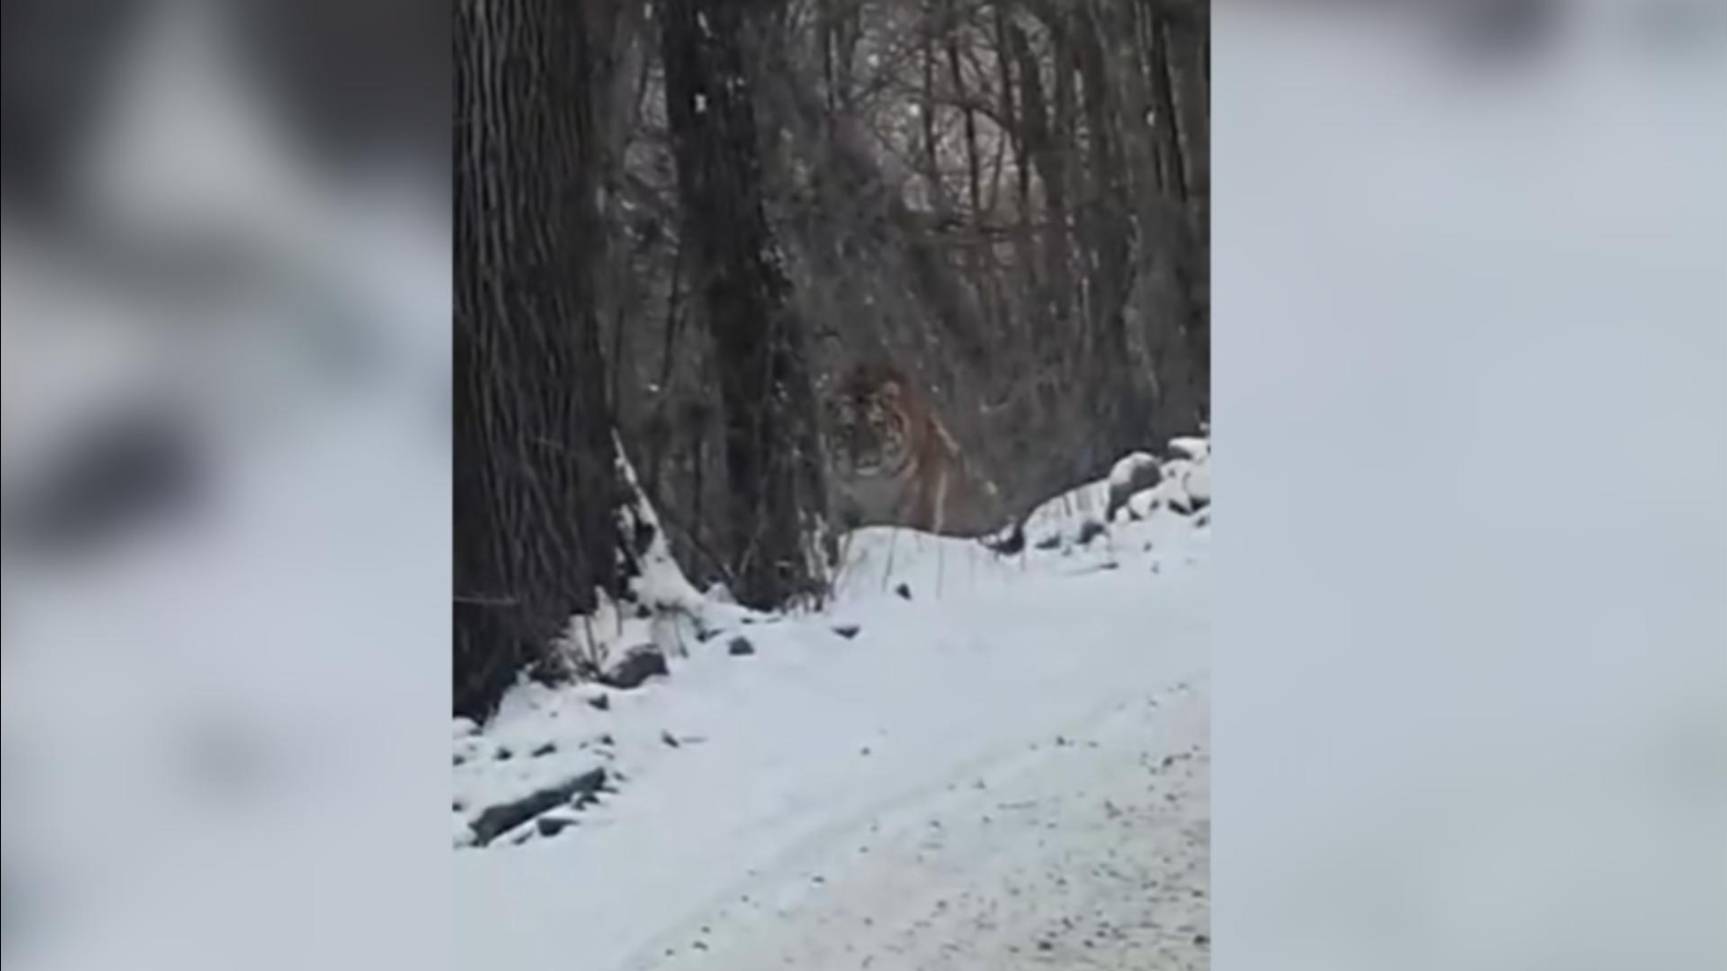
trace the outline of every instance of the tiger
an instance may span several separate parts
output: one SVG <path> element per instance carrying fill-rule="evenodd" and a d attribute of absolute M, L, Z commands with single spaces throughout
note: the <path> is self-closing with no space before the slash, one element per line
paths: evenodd
<path fill-rule="evenodd" d="M 845 373 L 827 400 L 831 430 L 831 467 L 837 510 L 846 526 L 890 525 L 954 537 L 993 539 L 1011 521 L 997 487 L 970 463 L 929 402 L 894 365 L 863 362 Z"/>

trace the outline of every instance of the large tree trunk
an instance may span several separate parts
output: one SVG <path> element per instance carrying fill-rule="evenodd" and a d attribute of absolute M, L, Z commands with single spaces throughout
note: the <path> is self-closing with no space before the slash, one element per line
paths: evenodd
<path fill-rule="evenodd" d="M 593 608 L 596 588 L 619 596 L 624 581 L 614 510 L 621 495 L 595 309 L 594 246 L 604 237 L 596 213 L 593 177 L 598 129 L 590 102 L 599 86 L 586 5 L 552 0 L 458 0 L 456 37 L 455 284 L 454 706 L 457 713 L 484 718 L 521 670 L 553 660 L 549 646 L 573 614 Z"/>
<path fill-rule="evenodd" d="M 825 519 L 825 483 L 803 331 L 790 306 L 788 283 L 765 210 L 751 77 L 742 58 L 748 6 L 729 0 L 663 0 L 661 17 L 667 110 L 685 219 L 685 234 L 714 347 L 725 414 L 725 453 L 729 499 L 730 556 L 739 600 L 756 607 L 776 607 L 821 589 L 821 558 L 811 545 L 812 533 Z"/>

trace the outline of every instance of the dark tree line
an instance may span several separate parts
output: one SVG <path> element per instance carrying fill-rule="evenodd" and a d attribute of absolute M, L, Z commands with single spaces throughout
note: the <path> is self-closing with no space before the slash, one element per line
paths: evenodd
<path fill-rule="evenodd" d="M 962 445 L 1020 507 L 1104 470 L 1121 453 L 1199 429 L 1209 412 L 1207 4 L 1177 0 L 601 0 L 459 0 L 457 113 L 456 708 L 482 715 L 520 670 L 568 664 L 547 647 L 573 614 L 628 595 L 640 538 L 620 525 L 619 441 L 692 580 L 722 580 L 746 603 L 773 608 L 822 591 L 818 536 L 826 514 L 819 399 L 834 373 L 862 358 L 889 357 L 925 384 Z"/>
<path fill-rule="evenodd" d="M 1206 3 L 1171 0 L 788 0 L 739 5 L 754 12 L 744 25 L 745 67 L 754 83 L 764 200 L 805 334 L 816 392 L 850 362 L 883 355 L 917 374 L 961 443 L 992 474 L 1014 505 L 1023 505 L 1102 472 L 1122 452 L 1197 430 L 1209 414 L 1209 17 Z M 702 576 L 726 576 L 728 553 L 713 511 L 725 505 L 716 349 L 707 338 L 690 239 L 681 233 L 664 75 L 649 56 L 632 78 L 636 96 L 617 99 L 635 112 L 608 178 L 616 188 L 609 222 L 619 243 L 607 274 L 625 308 L 606 318 L 620 374 L 619 422 L 643 454 L 644 472 L 687 565 Z"/>

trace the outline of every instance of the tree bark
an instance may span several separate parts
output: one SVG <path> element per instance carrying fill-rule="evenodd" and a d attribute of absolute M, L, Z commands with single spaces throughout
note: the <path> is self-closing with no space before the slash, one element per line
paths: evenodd
<path fill-rule="evenodd" d="M 592 177 L 598 133 L 589 99 L 599 79 L 583 5 L 550 0 L 459 0 L 456 37 L 454 370 L 454 710 L 470 717 L 485 718 L 521 670 L 555 662 L 549 646 L 572 615 L 593 608 L 596 589 L 621 596 L 628 568 L 620 563 L 615 510 L 620 488 L 596 311 L 593 248 L 602 237 Z"/>
<path fill-rule="evenodd" d="M 1071 28 L 1075 64 L 1083 84 L 1082 96 L 1089 146 L 1086 169 L 1090 190 L 1080 219 L 1088 280 L 1085 320 L 1087 328 L 1089 409 L 1094 426 L 1094 461 L 1110 461 L 1124 452 L 1147 444 L 1149 416 L 1126 337 L 1126 307 L 1133 276 L 1134 225 L 1132 218 L 1133 200 L 1121 142 L 1127 122 L 1120 109 L 1122 101 L 1107 52 L 1108 34 L 1095 7 L 1076 7 Z"/>
<path fill-rule="evenodd" d="M 814 529 L 825 519 L 825 481 L 802 326 L 791 309 L 787 277 L 766 215 L 752 82 L 743 60 L 744 32 L 753 23 L 744 5 L 728 0 L 663 0 L 661 7 L 662 55 L 666 71 L 666 104 L 692 262 L 714 346 L 725 419 L 724 433 L 732 571 L 740 603 L 770 609 L 822 590 L 820 553 L 810 543 Z"/>
<path fill-rule="evenodd" d="M 1166 317 L 1155 322 L 1153 369 L 1159 386 L 1156 416 L 1159 436 L 1191 433 L 1209 412 L 1209 105 L 1205 75 L 1208 32 L 1204 21 L 1159 12 L 1151 17 L 1151 42 L 1157 73 L 1155 80 L 1159 139 L 1172 163 L 1174 190 L 1170 197 L 1172 213 L 1164 232 L 1172 293 Z"/>

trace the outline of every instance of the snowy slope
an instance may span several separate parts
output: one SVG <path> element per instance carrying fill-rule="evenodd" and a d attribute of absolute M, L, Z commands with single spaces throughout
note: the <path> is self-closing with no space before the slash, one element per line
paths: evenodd
<path fill-rule="evenodd" d="M 1069 954 L 1068 966 L 1118 966 L 1138 958 L 1171 967 L 1204 966 L 1208 628 L 1205 518 L 1160 510 L 1137 522 L 1124 517 L 1082 547 L 1071 541 L 1102 508 L 1102 482 L 1054 503 L 1034 520 L 1033 536 L 1066 534 L 1071 542 L 1000 560 L 971 543 L 882 528 L 853 533 L 835 604 L 822 614 L 740 626 L 693 645 L 668 678 L 634 691 L 523 686 L 484 731 L 459 723 L 453 828 L 459 841 L 484 805 L 605 767 L 609 790 L 578 811 L 554 810 L 554 825 L 524 824 L 486 846 L 456 853 L 456 953 L 461 964 L 517 966 L 551 962 L 585 969 L 854 966 L 874 954 L 875 966 L 1002 967 Z M 740 635 L 754 653 L 731 653 Z"/>

